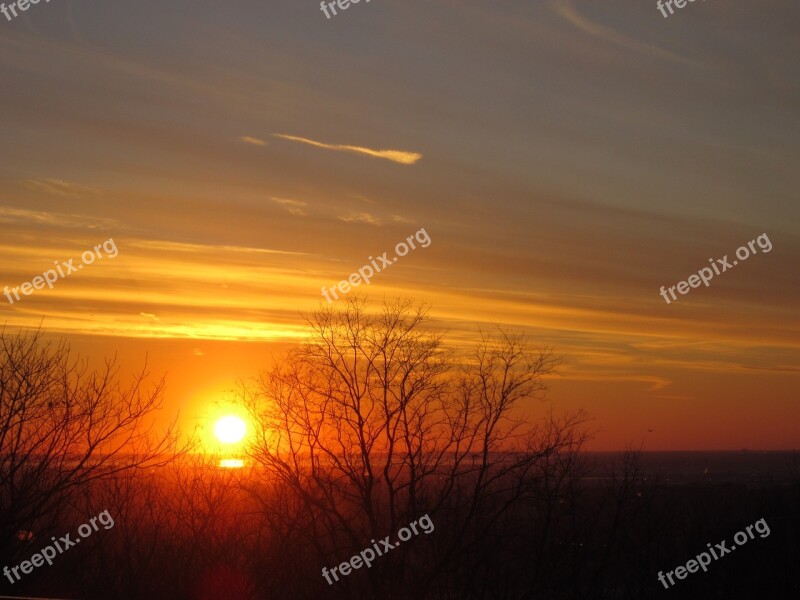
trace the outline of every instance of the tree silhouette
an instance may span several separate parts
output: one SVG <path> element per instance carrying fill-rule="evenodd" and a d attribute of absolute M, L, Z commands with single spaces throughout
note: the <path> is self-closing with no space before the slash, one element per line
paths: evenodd
<path fill-rule="evenodd" d="M 176 434 L 172 425 L 156 439 L 150 419 L 160 407 L 163 393 L 163 379 L 145 391 L 146 369 L 138 373 L 127 387 L 120 386 L 115 360 L 106 361 L 102 370 L 90 370 L 86 362 L 72 357 L 67 345 L 44 343 L 41 331 L 12 335 L 3 329 L 0 333 L 0 556 L 9 562 L 17 558 L 23 545 L 20 532 L 32 532 L 31 537 L 47 529 L 74 493 L 95 481 L 139 469 L 163 464 L 174 457 Z"/>
<path fill-rule="evenodd" d="M 242 400 L 259 426 L 249 455 L 295 493 L 308 519 L 308 541 L 322 565 L 336 564 L 426 513 L 446 516 L 453 531 L 446 544 L 428 544 L 428 555 L 402 547 L 366 574 L 372 593 L 398 598 L 398 581 L 408 590 L 426 591 L 460 553 L 478 542 L 506 514 L 540 488 L 541 479 L 575 470 L 574 456 L 582 442 L 580 414 L 560 421 L 551 417 L 537 427 L 514 416 L 517 405 L 544 397 L 544 376 L 552 372 L 556 361 L 548 348 L 529 349 L 523 337 L 500 330 L 493 336 L 484 336 L 472 355 L 463 357 L 444 348 L 441 335 L 430 331 L 426 310 L 404 299 L 372 313 L 363 298 L 347 299 L 342 310 L 325 308 L 308 318 L 312 339 L 242 390 Z M 345 590 L 357 585 L 349 580 L 338 587 Z M 424 575 L 413 575 L 424 561 Z"/>

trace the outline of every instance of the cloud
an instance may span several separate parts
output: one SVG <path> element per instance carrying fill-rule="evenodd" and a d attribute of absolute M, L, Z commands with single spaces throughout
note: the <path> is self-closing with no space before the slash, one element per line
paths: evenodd
<path fill-rule="evenodd" d="M 349 197 L 353 198 L 366 203 L 369 204 L 376 204 L 376 201 L 365 196 L 358 194 L 351 194 Z"/>
<path fill-rule="evenodd" d="M 306 144 L 325 149 L 362 154 L 376 158 L 380 158 L 403 164 L 413 164 L 422 158 L 422 154 L 395 150 L 375 150 L 357 146 L 328 144 L 300 137 L 282 134 L 271 134 L 276 137 Z"/>
<path fill-rule="evenodd" d="M 208 245 L 162 240 L 127 240 L 126 245 L 133 246 L 147 250 L 180 254 L 202 255 L 206 254 L 213 255 L 218 255 L 219 252 L 229 252 L 242 255 L 247 254 L 273 254 L 303 256 L 309 256 L 309 253 L 282 250 L 278 250 L 240 246 L 216 245 Z"/>
<path fill-rule="evenodd" d="M 155 315 L 151 313 L 139 312 L 140 316 L 151 319 L 155 321 L 160 322 L 160 319 Z"/>
<path fill-rule="evenodd" d="M 553 0 L 551 5 L 555 13 L 575 27 L 596 38 L 606 43 L 618 46 L 632 54 L 646 53 L 684 64 L 696 66 L 697 62 L 651 44 L 646 43 L 624 35 L 600 24 L 592 21 L 580 14 L 571 4 L 571 0 Z"/>
<path fill-rule="evenodd" d="M 120 227 L 118 222 L 112 219 L 103 218 L 80 215 L 71 215 L 60 213 L 53 213 L 20 209 L 9 207 L 0 207 L 0 223 L 17 223 L 26 222 L 40 225 L 57 226 L 69 228 L 106 229 Z"/>
<path fill-rule="evenodd" d="M 93 194 L 99 191 L 92 188 L 71 182 L 55 179 L 33 179 L 31 180 L 25 180 L 24 183 L 28 188 L 56 195 L 71 197 L 79 197 L 85 194 Z"/>
<path fill-rule="evenodd" d="M 364 223 L 376 226 L 381 226 L 382 224 L 380 219 L 366 212 L 352 212 L 346 215 L 339 216 L 338 219 L 347 223 Z"/>
<path fill-rule="evenodd" d="M 258 138 L 247 136 L 242 136 L 238 138 L 242 143 L 258 146 L 266 146 L 267 142 Z"/>
<path fill-rule="evenodd" d="M 282 206 L 290 213 L 297 216 L 306 216 L 307 213 L 302 209 L 307 206 L 306 202 L 296 200 L 281 198 L 271 197 L 272 201 Z"/>

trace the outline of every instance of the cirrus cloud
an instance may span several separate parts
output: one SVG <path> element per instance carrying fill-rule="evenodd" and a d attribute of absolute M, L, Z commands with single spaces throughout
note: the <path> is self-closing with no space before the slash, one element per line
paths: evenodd
<path fill-rule="evenodd" d="M 352 212 L 338 217 L 339 220 L 348 223 L 363 223 L 376 226 L 381 226 L 382 222 L 380 219 L 366 212 Z"/>
<path fill-rule="evenodd" d="M 275 137 L 306 144 L 316 147 L 331 150 L 355 153 L 388 160 L 402 164 L 413 164 L 422 158 L 422 154 L 397 150 L 376 150 L 358 146 L 324 143 L 301 137 L 284 134 L 271 134 Z"/>
<path fill-rule="evenodd" d="M 298 216 L 306 216 L 307 214 L 304 209 L 308 204 L 305 202 L 291 199 L 271 197 L 272 201 L 282 206 L 291 214 Z"/>
<path fill-rule="evenodd" d="M 30 179 L 23 181 L 24 185 L 30 189 L 60 196 L 75 197 L 81 197 L 82 195 L 98 193 L 96 189 L 72 182 L 56 179 Z"/>
<path fill-rule="evenodd" d="M 268 143 L 258 138 L 253 137 L 249 136 L 242 136 L 238 138 L 242 143 L 253 145 L 260 146 L 264 146 Z"/>

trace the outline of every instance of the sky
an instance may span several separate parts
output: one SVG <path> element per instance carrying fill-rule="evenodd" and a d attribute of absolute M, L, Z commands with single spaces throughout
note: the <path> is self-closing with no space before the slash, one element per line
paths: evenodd
<path fill-rule="evenodd" d="M 800 446 L 799 204 L 800 42 L 796 32 L 800 6 L 791 0 L 695 2 L 664 19 L 653 1 L 606 2 L 554 0 L 488 2 L 447 0 L 361 2 L 327 19 L 316 2 L 55 0 L 0 22 L 0 286 L 14 287 L 113 238 L 117 252 L 13 303 L 0 295 L 0 319 L 10 331 L 41 326 L 50 337 L 65 337 L 75 350 L 95 357 L 117 354 L 128 369 L 147 363 L 152 373 L 167 375 L 167 412 L 179 411 L 185 427 L 204 422 L 212 403 L 305 336 L 304 315 L 322 306 L 322 292 L 422 228 L 431 239 L 376 275 L 366 290 L 374 300 L 408 295 L 431 306 L 431 317 L 456 347 L 467 347 L 495 323 L 526 332 L 535 343 L 553 346 L 565 361 L 550 382 L 549 400 L 558 412 L 583 408 L 593 417 L 591 450 L 616 450 L 633 443 L 647 450 L 788 449 Z M 772 245 L 667 305 L 660 292 L 764 234 Z"/>

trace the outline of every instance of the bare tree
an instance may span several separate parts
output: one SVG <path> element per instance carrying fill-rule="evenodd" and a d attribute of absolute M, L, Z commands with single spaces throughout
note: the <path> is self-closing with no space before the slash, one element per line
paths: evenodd
<path fill-rule="evenodd" d="M 144 389 L 147 373 L 146 368 L 138 373 L 127 387 L 120 386 L 115 360 L 108 360 L 100 370 L 90 370 L 86 361 L 72 357 L 67 345 L 44 343 L 41 331 L 12 335 L 3 329 L 0 333 L 0 516 L 0 551 L 5 559 L 13 559 L 19 546 L 19 532 L 47 528 L 48 521 L 54 519 L 73 493 L 91 482 L 134 470 L 163 464 L 174 456 L 176 433 L 171 424 L 163 434 L 155 437 L 152 418 L 161 405 L 164 386 L 163 380 L 157 382 L 148 390 Z"/>
<path fill-rule="evenodd" d="M 581 444 L 580 415 L 559 422 L 553 418 L 538 428 L 513 416 L 519 404 L 540 398 L 545 389 L 543 378 L 553 370 L 556 361 L 548 348 L 530 350 L 522 336 L 500 331 L 494 337 L 484 336 L 473 356 L 462 359 L 443 347 L 441 336 L 428 328 L 426 310 L 406 300 L 383 306 L 380 312 L 371 312 L 364 299 L 349 299 L 341 311 L 326 308 L 310 317 L 311 340 L 242 391 L 242 399 L 259 425 L 251 456 L 296 492 L 308 517 L 309 542 L 321 560 L 337 561 L 368 545 L 368 540 L 389 534 L 423 514 L 445 511 L 456 522 L 452 543 L 426 559 L 428 576 L 418 579 L 417 586 L 428 586 L 464 548 L 474 544 L 506 513 L 536 489 L 544 473 L 551 476 L 558 461 L 563 467 Z M 372 592 L 397 598 L 396 583 L 415 571 L 415 559 L 404 546 L 388 564 L 368 570 Z"/>

